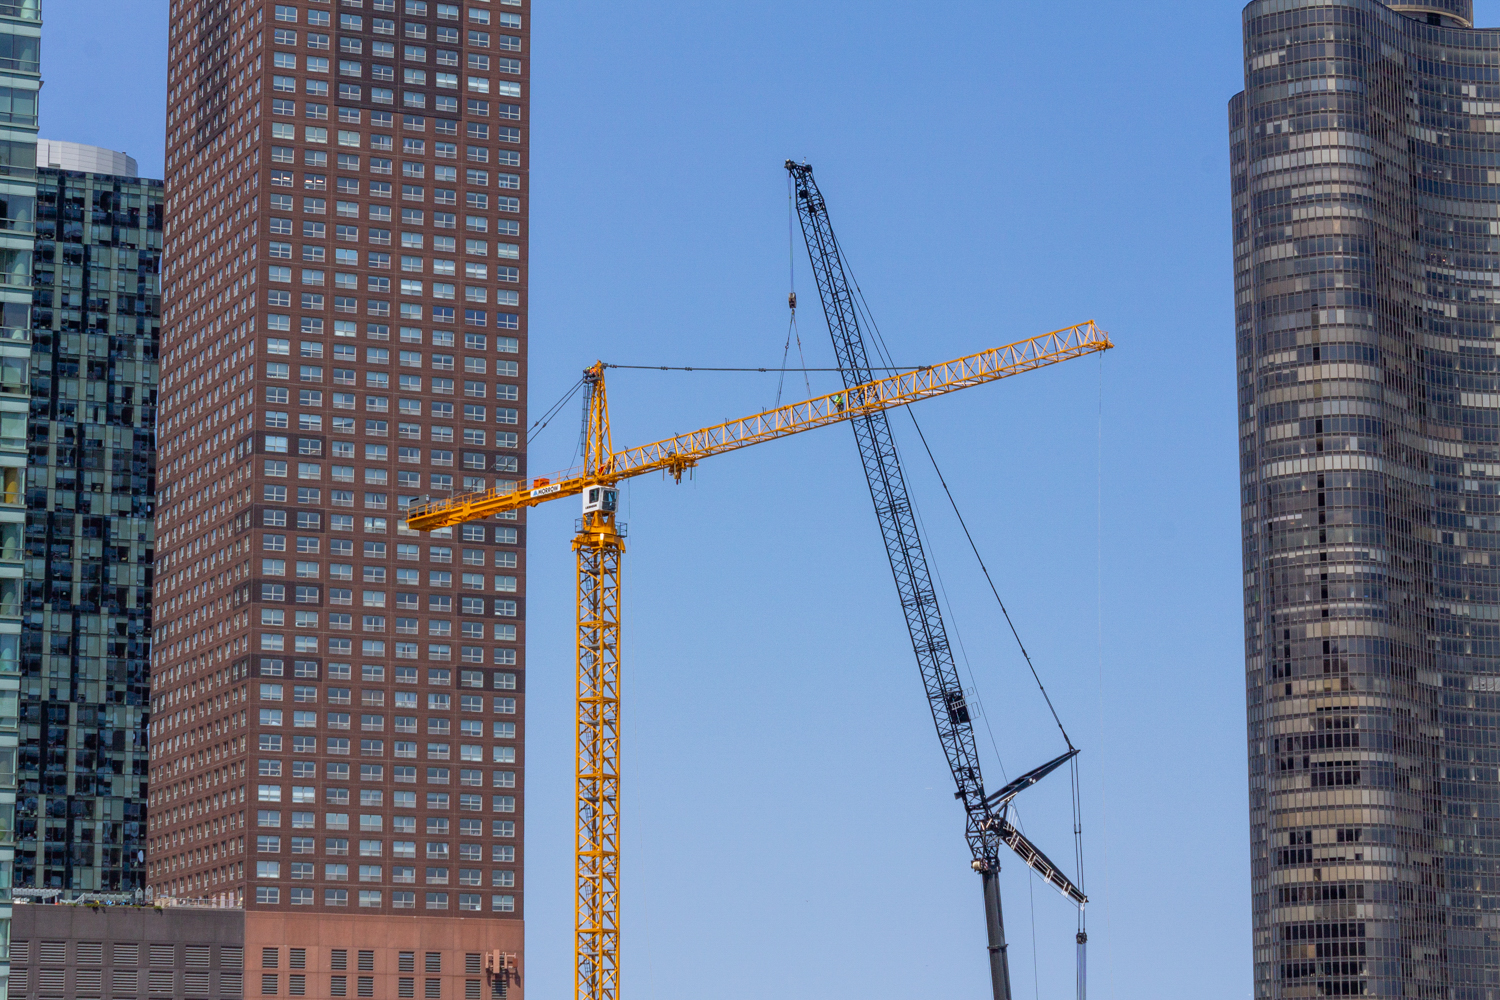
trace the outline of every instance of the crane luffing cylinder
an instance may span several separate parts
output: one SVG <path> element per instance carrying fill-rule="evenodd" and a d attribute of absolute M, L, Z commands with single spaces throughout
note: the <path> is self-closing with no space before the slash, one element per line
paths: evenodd
<path fill-rule="evenodd" d="M 1113 347 L 1107 335 L 1089 322 L 921 369 L 880 379 L 836 392 L 619 452 L 607 451 L 607 437 L 596 440 L 592 418 L 587 464 L 504 492 L 494 490 L 465 493 L 408 507 L 407 526 L 421 531 L 445 527 L 579 493 L 589 485 L 663 470 L 678 478 L 703 458 L 980 384 Z M 596 363 L 587 373 L 602 386 L 604 364 Z M 608 431 L 607 413 L 597 430 Z"/>

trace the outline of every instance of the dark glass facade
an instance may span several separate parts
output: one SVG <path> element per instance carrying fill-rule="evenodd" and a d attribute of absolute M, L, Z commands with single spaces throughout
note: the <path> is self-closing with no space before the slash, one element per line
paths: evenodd
<path fill-rule="evenodd" d="M 0 119 L 0 996 L 7 988 L 13 868 L 22 614 L 24 504 L 25 440 L 29 387 L 31 270 L 34 235 L 37 98 L 41 84 L 39 72 L 41 20 L 41 0 L 0 1 L 0 100 L 6 112 Z"/>
<path fill-rule="evenodd" d="M 37 171 L 38 219 L 33 275 L 31 383 L 26 494 L 24 613 L 16 885 L 34 889 L 130 894 L 144 889 L 144 812 L 148 761 L 146 741 L 151 627 L 150 584 L 154 552 L 155 430 L 158 365 L 162 183 L 158 180 L 44 169 Z"/>
<path fill-rule="evenodd" d="M 1491 1000 L 1500 996 L 1500 551 L 1500 31 L 1471 29 L 1471 4 L 1457 0 L 1387 6 L 1372 0 L 1259 0 L 1243 9 L 1245 90 L 1230 102 L 1245 610 L 1255 997 L 1369 996 Z"/>

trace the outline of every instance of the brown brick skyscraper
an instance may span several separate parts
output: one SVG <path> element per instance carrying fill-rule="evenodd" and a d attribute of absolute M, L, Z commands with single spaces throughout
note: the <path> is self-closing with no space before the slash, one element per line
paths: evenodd
<path fill-rule="evenodd" d="M 376 948 L 374 996 L 410 995 L 398 951 L 430 933 L 473 951 L 520 952 L 524 654 L 521 520 L 497 520 L 425 535 L 405 530 L 401 511 L 412 499 L 517 480 L 524 461 L 529 5 L 525 0 L 234 0 L 176 0 L 171 9 L 159 456 L 161 493 L 155 575 L 148 878 L 154 896 L 244 905 L 250 978 L 272 968 L 262 946 L 308 944 L 308 977 L 343 946 Z M 463 976 L 461 955 L 428 972 Z"/>

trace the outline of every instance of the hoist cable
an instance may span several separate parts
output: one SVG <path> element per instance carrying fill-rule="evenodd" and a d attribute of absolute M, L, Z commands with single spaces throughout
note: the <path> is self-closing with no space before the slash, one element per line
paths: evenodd
<path fill-rule="evenodd" d="M 584 379 L 580 378 L 569 390 L 540 417 L 534 422 L 528 430 L 527 441 L 529 445 L 537 436 L 577 392 L 584 383 Z"/>
<path fill-rule="evenodd" d="M 786 366 L 789 356 L 793 332 L 795 325 L 795 308 L 791 312 L 781 365 Z M 776 395 L 772 409 L 779 408 L 783 391 L 785 378 L 785 367 L 783 367 L 778 378 Z"/>
<path fill-rule="evenodd" d="M 788 178 L 788 227 L 789 269 L 788 303 L 790 313 L 788 330 L 783 353 L 781 373 L 779 377 L 776 396 L 773 408 L 778 408 L 783 394 L 786 368 L 792 343 L 795 338 L 799 353 L 799 363 L 805 366 L 805 359 L 796 320 L 795 265 L 796 258 L 795 247 L 795 215 L 793 182 L 789 173 Z M 812 396 L 810 381 L 804 373 L 808 398 Z"/>
<path fill-rule="evenodd" d="M 982 557 L 916 417 L 909 406 L 904 406 L 907 412 L 970 546 L 1033 677 L 1069 749 L 1075 749 L 1024 645 Z M 868 321 L 875 338 L 876 348 L 883 360 L 890 365 L 890 353 L 860 285 L 851 268 L 848 272 L 857 297 L 857 306 Z M 834 236 L 835 247 L 847 261 L 848 255 Z"/>
<path fill-rule="evenodd" d="M 973 552 L 1029 669 L 1069 749 L 1075 749 L 1058 714 L 1006 608 L 988 569 L 956 502 L 915 416 L 908 407 L 908 413 L 945 493 Z"/>

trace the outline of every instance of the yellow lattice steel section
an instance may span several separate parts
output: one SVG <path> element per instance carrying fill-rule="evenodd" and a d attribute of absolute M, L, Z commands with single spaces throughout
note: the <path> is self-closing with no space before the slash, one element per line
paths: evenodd
<path fill-rule="evenodd" d="M 407 515 L 408 525 L 421 531 L 448 526 L 582 492 L 589 483 L 609 481 L 665 470 L 677 476 L 706 457 L 846 420 L 866 412 L 887 409 L 1028 371 L 1113 347 L 1106 334 L 1089 322 L 926 368 L 870 382 L 843 392 L 830 394 L 611 454 L 607 438 L 588 441 L 589 460 L 585 465 L 504 493 L 493 491 L 473 492 L 410 506 Z M 589 372 L 602 385 L 604 365 L 596 364 Z"/>
<path fill-rule="evenodd" d="M 577 645 L 575 824 L 575 992 L 578 997 L 594 1000 L 616 1000 L 619 994 L 619 882 L 620 684 L 619 661 L 622 540 L 613 522 L 613 512 L 589 512 L 573 542 L 577 563 Z"/>
<path fill-rule="evenodd" d="M 622 537 L 616 527 L 612 488 L 595 486 L 596 496 L 585 513 L 573 542 L 577 565 L 575 824 L 575 996 L 591 1000 L 617 1000 L 619 993 L 619 940 L 620 622 Z M 592 476 L 609 460 L 611 436 L 602 367 L 596 364 L 589 372 L 586 427 L 585 470 Z"/>
<path fill-rule="evenodd" d="M 584 514 L 572 544 L 577 558 L 577 646 L 575 834 L 575 996 L 580 1000 L 619 1000 L 620 651 L 622 534 L 615 522 L 615 484 L 621 479 L 655 471 L 670 472 L 677 478 L 703 458 L 980 384 L 1113 347 L 1093 321 L 909 373 L 905 373 L 624 451 L 613 452 L 602 362 L 584 373 L 589 393 L 583 466 L 505 493 L 485 490 L 409 507 L 407 525 L 420 531 L 445 527 L 571 495 L 584 494 Z"/>

